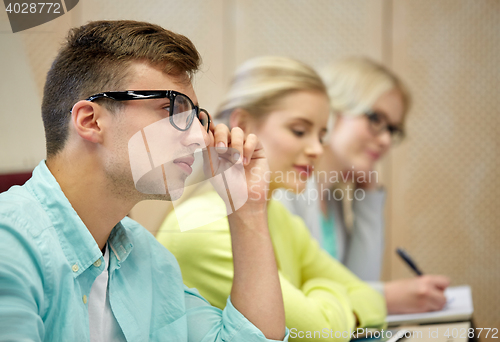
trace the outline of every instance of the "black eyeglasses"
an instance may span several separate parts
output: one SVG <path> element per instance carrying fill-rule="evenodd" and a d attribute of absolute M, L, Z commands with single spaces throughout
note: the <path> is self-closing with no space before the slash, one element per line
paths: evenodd
<path fill-rule="evenodd" d="M 370 128 L 373 134 L 377 135 L 381 134 L 384 130 L 388 131 L 391 137 L 392 144 L 398 144 L 404 139 L 405 135 L 404 131 L 398 126 L 389 124 L 388 120 L 386 115 L 382 113 L 374 111 L 370 111 L 364 114 L 368 119 Z"/>
<path fill-rule="evenodd" d="M 149 99 L 154 99 L 167 98 L 170 100 L 169 113 L 169 120 L 173 127 L 180 131 L 187 131 L 191 126 L 196 116 L 208 134 L 209 131 L 211 120 L 209 113 L 205 110 L 195 105 L 189 97 L 179 92 L 171 90 L 141 90 L 139 91 L 133 91 L 105 92 L 93 95 L 87 98 L 86 101 L 94 101 L 101 98 L 105 98 L 117 101 L 123 101 Z"/>

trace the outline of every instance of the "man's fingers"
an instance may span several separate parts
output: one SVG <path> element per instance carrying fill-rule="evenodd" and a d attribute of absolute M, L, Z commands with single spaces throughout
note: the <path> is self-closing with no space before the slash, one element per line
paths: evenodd
<path fill-rule="evenodd" d="M 233 154 L 233 161 L 236 162 L 241 159 L 243 158 L 244 134 L 243 130 L 238 127 L 236 127 L 231 130 L 230 139 L 231 147 L 236 150 Z"/>
<path fill-rule="evenodd" d="M 263 157 L 263 148 L 259 140 L 254 134 L 249 134 L 245 139 L 245 135 L 242 129 L 237 126 L 230 131 L 226 125 L 220 124 L 214 128 L 214 144 L 218 153 L 224 153 L 227 151 L 227 147 L 233 148 L 232 155 L 233 162 L 243 161 L 244 165 L 248 165 L 253 157 L 257 157 L 259 158 Z"/>
<path fill-rule="evenodd" d="M 243 154 L 244 157 L 243 160 L 244 165 L 248 165 L 250 162 L 254 153 L 259 146 L 259 141 L 256 135 L 252 134 L 249 134 L 246 139 L 244 143 Z"/>
<path fill-rule="evenodd" d="M 214 147 L 215 145 L 217 151 L 221 153 L 224 153 L 227 149 L 229 142 L 230 144 L 229 138 L 230 140 L 230 133 L 229 129 L 226 125 L 222 124 L 219 124 L 215 127 L 214 132 Z"/>

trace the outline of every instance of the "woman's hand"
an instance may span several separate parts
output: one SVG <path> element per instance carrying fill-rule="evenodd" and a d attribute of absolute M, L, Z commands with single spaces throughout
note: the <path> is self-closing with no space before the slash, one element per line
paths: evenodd
<path fill-rule="evenodd" d="M 385 297 L 389 314 L 414 313 L 441 310 L 446 303 L 446 298 L 443 291 L 449 286 L 450 280 L 448 277 L 439 275 L 424 275 L 418 277 L 392 281 L 385 283 L 384 290 Z"/>

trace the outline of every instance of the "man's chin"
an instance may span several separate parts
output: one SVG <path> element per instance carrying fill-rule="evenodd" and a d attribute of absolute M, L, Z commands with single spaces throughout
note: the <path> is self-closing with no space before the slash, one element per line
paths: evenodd
<path fill-rule="evenodd" d="M 141 200 L 153 200 L 174 201 L 180 198 L 184 191 L 187 176 L 183 174 L 179 175 L 171 175 L 165 179 L 164 174 L 155 170 L 146 174 L 137 181 L 134 188 L 140 193 Z"/>
<path fill-rule="evenodd" d="M 169 193 L 165 194 L 146 194 L 142 193 L 141 200 L 150 200 L 171 201 L 175 201 L 179 199 L 182 195 L 185 189 L 181 188 L 180 189 L 169 191 Z"/>
<path fill-rule="evenodd" d="M 184 188 L 180 188 L 180 189 L 169 191 L 170 202 L 171 201 L 175 201 L 179 199 L 182 195 L 184 192 Z"/>

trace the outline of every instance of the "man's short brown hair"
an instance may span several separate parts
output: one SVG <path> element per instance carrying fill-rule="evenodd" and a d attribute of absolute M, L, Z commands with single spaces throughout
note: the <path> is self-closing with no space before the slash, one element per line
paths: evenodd
<path fill-rule="evenodd" d="M 71 109 L 75 103 L 94 94 L 107 91 L 129 90 L 120 88 L 127 76 L 128 66 L 134 61 L 145 61 L 171 75 L 180 75 L 184 74 L 190 77 L 197 71 L 201 61 L 200 55 L 191 41 L 186 37 L 164 29 L 160 26 L 144 22 L 130 21 L 96 21 L 70 30 L 65 43 L 60 50 L 48 73 L 44 91 L 42 106 L 42 116 L 45 130 L 47 157 L 53 156 L 62 150 L 68 135 L 68 125 Z"/>

